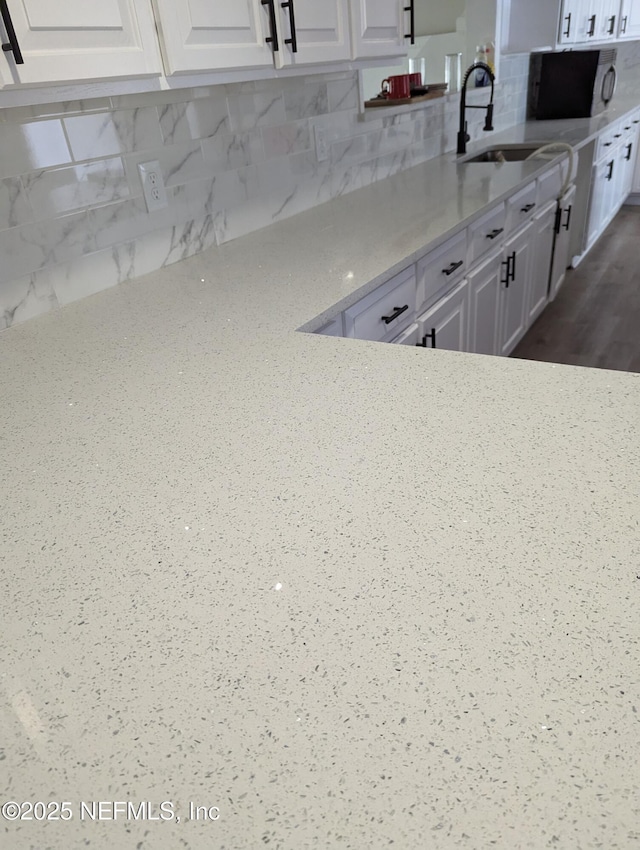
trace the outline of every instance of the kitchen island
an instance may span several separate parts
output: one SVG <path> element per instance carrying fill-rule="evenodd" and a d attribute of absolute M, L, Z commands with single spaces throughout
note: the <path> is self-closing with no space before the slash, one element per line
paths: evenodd
<path fill-rule="evenodd" d="M 89 847 L 143 850 L 273 848 L 573 848 L 632 848 L 640 842 L 640 689 L 639 376 L 307 334 L 418 254 L 540 172 L 541 163 L 457 165 L 450 154 L 289 220 L 1 333 L 3 491 L 0 618 L 0 801 L 63 803 L 56 820 L 11 820 L 11 806 L 0 823 L 1 844 L 13 850 Z M 577 147 L 598 129 L 585 121 Z M 498 138 L 518 142 L 527 131 L 517 129 Z"/>

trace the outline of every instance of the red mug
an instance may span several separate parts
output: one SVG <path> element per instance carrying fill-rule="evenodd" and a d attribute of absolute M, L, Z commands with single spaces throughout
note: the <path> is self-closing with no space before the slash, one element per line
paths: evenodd
<path fill-rule="evenodd" d="M 418 73 L 413 73 L 409 74 L 410 80 L 410 89 L 420 88 L 423 86 L 422 75 L 419 71 Z"/>
<path fill-rule="evenodd" d="M 402 74 L 388 77 L 382 81 L 382 91 L 387 98 L 395 100 L 402 99 L 406 99 L 410 98 L 411 83 L 409 74 Z M 388 86 L 385 88 L 385 83 Z"/>

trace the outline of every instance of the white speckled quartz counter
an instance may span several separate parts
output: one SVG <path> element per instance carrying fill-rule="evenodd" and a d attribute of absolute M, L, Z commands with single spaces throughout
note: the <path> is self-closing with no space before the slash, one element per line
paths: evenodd
<path fill-rule="evenodd" d="M 447 156 L 225 246 L 0 334 L 2 471 L 0 638 L 0 801 L 70 801 L 71 822 L 0 821 L 0 845 L 11 850 L 67 850 L 80 847 L 143 850 L 274 848 L 362 848 L 628 850 L 640 843 L 640 537 L 638 528 L 640 376 L 316 336 L 295 331 L 365 287 L 537 173 L 537 164 L 456 166 Z M 82 801 L 150 803 L 150 816 L 166 800 L 180 819 L 136 821 L 80 818 Z M 190 821 L 189 803 L 220 808 L 217 821 Z"/>

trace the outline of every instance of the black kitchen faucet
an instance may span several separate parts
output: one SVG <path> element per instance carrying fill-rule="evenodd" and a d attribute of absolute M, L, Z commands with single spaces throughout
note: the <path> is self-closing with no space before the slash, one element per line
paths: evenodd
<path fill-rule="evenodd" d="M 464 77 L 461 90 L 460 109 L 460 123 L 457 138 L 457 155 L 466 153 L 466 143 L 471 139 L 467 132 L 466 111 L 467 108 L 481 109 L 486 109 L 486 115 L 484 131 L 490 131 L 494 130 L 492 121 L 493 117 L 494 99 L 494 89 L 495 77 L 490 67 L 485 62 L 476 62 L 467 69 Z M 491 97 L 488 105 L 466 105 L 466 93 L 468 81 L 471 75 L 476 69 L 482 69 L 487 72 L 491 81 Z"/>

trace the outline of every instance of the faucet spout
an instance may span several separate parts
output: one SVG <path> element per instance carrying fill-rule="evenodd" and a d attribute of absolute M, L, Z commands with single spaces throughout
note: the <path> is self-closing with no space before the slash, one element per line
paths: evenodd
<path fill-rule="evenodd" d="M 474 62 L 467 70 L 464 77 L 461 89 L 460 106 L 460 119 L 459 130 L 457 136 L 457 155 L 466 154 L 466 144 L 471 139 L 467 131 L 468 127 L 466 119 L 466 108 L 486 109 L 486 114 L 484 128 L 485 131 L 493 131 L 494 91 L 495 77 L 490 67 L 485 62 Z M 466 101 L 466 96 L 468 81 L 471 75 L 476 69 L 482 69 L 486 71 L 491 81 L 491 92 L 489 105 L 481 106 L 477 106 L 473 105 L 467 106 Z"/>

